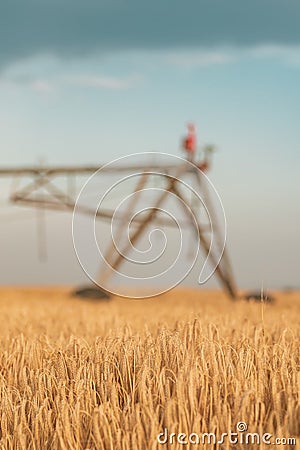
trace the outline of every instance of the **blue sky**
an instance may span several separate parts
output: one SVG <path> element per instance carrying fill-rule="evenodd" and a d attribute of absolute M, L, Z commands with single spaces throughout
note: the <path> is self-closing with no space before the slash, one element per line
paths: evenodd
<path fill-rule="evenodd" d="M 300 224 L 299 199 L 300 189 L 299 174 L 300 60 L 299 3 L 295 1 L 254 1 L 251 7 L 233 0 L 226 3 L 201 1 L 184 4 L 155 2 L 145 7 L 132 1 L 94 2 L 36 2 L 32 0 L 28 3 L 1 1 L 2 37 L 0 47 L 0 166 L 31 165 L 41 158 L 51 164 L 101 163 L 129 153 L 143 151 L 160 151 L 180 155 L 179 144 L 188 120 L 196 122 L 200 144 L 211 142 L 217 146 L 211 177 L 222 198 L 229 226 L 229 247 L 238 281 L 241 286 L 260 287 L 262 281 L 269 287 L 299 286 L 299 244 L 298 231 Z M 0 283 L 74 282 L 81 277 L 71 245 L 67 238 L 70 224 L 68 216 L 51 214 L 48 230 L 51 246 L 51 257 L 46 265 L 40 266 L 28 242 L 35 243 L 34 220 L 3 221 L 1 225 L 2 253 L 7 261 L 0 277 Z M 68 269 L 64 278 L 55 266 L 55 254 L 59 253 L 63 241 L 65 246 L 64 259 Z M 7 183 L 1 182 L 3 202 L 7 193 Z M 11 210 L 3 207 L 1 217 L 11 215 Z M 17 263 L 15 257 L 17 247 L 19 254 Z"/>

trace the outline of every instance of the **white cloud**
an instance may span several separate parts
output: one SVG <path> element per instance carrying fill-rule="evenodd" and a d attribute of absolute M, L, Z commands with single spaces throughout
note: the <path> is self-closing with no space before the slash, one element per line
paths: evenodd
<path fill-rule="evenodd" d="M 32 80 L 34 81 L 28 83 L 28 87 L 37 92 L 43 94 L 48 94 L 56 90 L 57 86 L 47 80 L 39 79 L 35 80 Z"/>
<path fill-rule="evenodd" d="M 251 56 L 258 59 L 273 59 L 290 66 L 300 66 L 300 46 L 293 46 L 271 45 L 264 45 L 262 46 L 254 47 L 248 51 Z"/>
<path fill-rule="evenodd" d="M 164 58 L 167 63 L 173 65 L 188 69 L 195 68 L 203 68 L 216 65 L 220 65 L 227 64 L 235 60 L 235 56 L 233 52 L 229 50 L 219 50 L 207 51 L 203 50 L 185 51 L 181 51 L 169 53 Z"/>
<path fill-rule="evenodd" d="M 74 85 L 85 87 L 98 89 L 115 90 L 120 90 L 129 89 L 135 86 L 139 82 L 141 78 L 138 76 L 134 76 L 125 78 L 117 77 L 100 76 L 88 75 L 80 76 L 70 77 L 64 78 L 64 83 Z"/>
<path fill-rule="evenodd" d="M 168 52 L 164 54 L 164 60 L 167 64 L 176 66 L 185 69 L 191 69 L 204 68 L 216 65 L 223 65 L 241 61 L 243 59 L 263 60 L 268 61 L 273 60 L 285 65 L 296 67 L 300 67 L 300 46 L 268 45 L 261 45 L 259 46 L 244 48 L 238 47 L 214 49 L 215 50 L 181 50 L 177 52 Z"/>
<path fill-rule="evenodd" d="M 93 68 L 79 65 L 73 73 L 69 72 L 68 68 L 60 64 L 55 60 L 44 60 L 37 59 L 15 66 L 1 75 L 0 80 L 0 88 L 8 90 L 28 89 L 40 95 L 48 96 L 53 95 L 61 90 L 71 88 L 116 91 L 132 89 L 139 85 L 144 78 L 138 74 L 123 76 L 106 75 Z M 130 64 L 136 67 L 139 73 L 142 68 L 146 74 L 148 69 L 153 70 L 153 68 L 163 70 L 167 66 L 179 70 L 199 70 L 215 66 L 219 66 L 232 64 L 247 60 L 249 61 L 266 63 L 272 61 L 279 64 L 291 67 L 300 68 L 300 45 L 273 45 L 269 44 L 249 47 L 222 47 L 211 49 L 180 49 L 176 51 L 150 51 L 146 53 L 135 53 L 131 54 Z M 118 60 L 120 65 L 124 66 L 124 60 Z M 97 59 L 91 61 L 95 67 Z"/>
<path fill-rule="evenodd" d="M 54 93 L 63 88 L 73 87 L 109 90 L 123 90 L 130 89 L 136 86 L 141 80 L 141 76 L 121 77 L 86 75 L 82 75 L 78 76 L 62 76 L 49 78 L 34 78 L 34 76 L 10 76 L 12 77 L 6 76 L 0 77 L 0 87 L 7 89 L 16 89 L 25 88 L 43 95 L 48 95 Z"/>
<path fill-rule="evenodd" d="M 54 82 L 41 78 L 20 77 L 20 78 L 16 77 L 2 76 L 0 79 L 0 87 L 5 89 L 16 90 L 24 88 L 29 89 L 42 94 L 48 94 L 56 90 L 57 86 Z"/>

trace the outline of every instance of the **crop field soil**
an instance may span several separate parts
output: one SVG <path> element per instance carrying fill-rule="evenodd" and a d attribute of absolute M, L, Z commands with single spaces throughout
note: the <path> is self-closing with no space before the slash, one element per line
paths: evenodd
<path fill-rule="evenodd" d="M 296 292 L 276 294 L 276 302 L 272 305 L 242 301 L 232 302 L 221 292 L 178 288 L 157 298 L 144 300 L 129 300 L 117 298 L 104 302 L 71 298 L 69 288 L 0 288 L 0 361 L 1 449 L 44 450 L 63 450 L 95 449 L 99 450 L 212 449 L 300 448 L 300 354 L 300 295 Z"/>

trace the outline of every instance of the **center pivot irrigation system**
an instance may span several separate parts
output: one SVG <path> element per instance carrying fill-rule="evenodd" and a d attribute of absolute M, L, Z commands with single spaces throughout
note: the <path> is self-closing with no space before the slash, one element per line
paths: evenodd
<path fill-rule="evenodd" d="M 171 227 L 175 225 L 171 219 L 160 216 L 161 209 L 170 194 L 178 198 L 185 221 L 184 226 L 194 229 L 200 242 L 203 255 L 211 266 L 215 268 L 215 274 L 225 292 L 233 299 L 237 299 L 237 290 L 221 228 L 210 197 L 210 193 L 203 179 L 207 179 L 204 173 L 210 168 L 210 155 L 212 148 L 207 146 L 204 150 L 204 158 L 199 162 L 195 161 L 195 148 L 194 129 L 189 126 L 189 133 L 182 146 L 187 154 L 188 163 L 179 158 L 177 163 L 158 164 L 153 161 L 146 164 L 118 164 L 98 166 L 62 167 L 37 166 L 33 167 L 0 168 L 0 177 L 13 177 L 13 185 L 9 200 L 14 204 L 26 206 L 37 209 L 39 213 L 39 227 L 40 257 L 45 256 L 43 214 L 46 209 L 66 211 L 73 211 L 94 217 L 100 221 L 110 222 L 116 219 L 121 232 L 129 218 L 134 217 L 130 220 L 132 227 L 129 238 L 129 242 L 119 251 L 113 238 L 106 249 L 104 259 L 109 264 L 101 265 L 96 284 L 103 287 L 105 283 L 124 262 L 132 247 L 146 232 L 147 227 L 151 222 L 164 227 Z M 101 177 L 114 176 L 118 173 L 131 174 L 139 172 L 140 176 L 131 193 L 138 194 L 140 202 L 145 187 L 153 174 L 158 172 L 164 181 L 164 186 L 151 208 L 138 215 L 134 214 L 137 198 L 133 196 L 125 212 L 118 215 L 113 209 L 102 207 L 96 210 L 88 205 L 77 203 L 76 177 L 88 177 L 96 173 Z M 213 235 L 211 229 L 191 200 L 185 198 L 180 186 L 179 180 L 188 177 L 193 180 L 193 186 L 205 201 L 205 205 L 214 224 Z M 98 292 L 108 297 L 109 293 L 104 289 L 97 287 Z M 79 290 L 75 291 L 84 296 L 85 289 Z M 212 240 L 214 248 L 218 251 L 212 251 Z M 223 255 L 219 261 L 217 254 Z"/>

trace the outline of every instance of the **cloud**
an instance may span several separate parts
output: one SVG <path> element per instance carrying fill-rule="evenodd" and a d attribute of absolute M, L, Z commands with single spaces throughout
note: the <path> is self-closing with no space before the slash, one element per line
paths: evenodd
<path fill-rule="evenodd" d="M 272 60 L 285 65 L 298 68 L 300 67 L 300 45 L 260 45 L 256 46 L 243 48 L 239 47 L 235 47 L 221 48 L 217 50 L 201 50 L 197 49 L 182 51 L 170 51 L 164 52 L 160 59 L 166 63 L 166 64 L 176 66 L 185 69 L 193 69 L 204 68 L 217 65 L 221 65 L 240 62 L 243 59 L 271 61 Z"/>
<path fill-rule="evenodd" d="M 88 75 L 83 76 L 71 77 L 64 79 L 64 83 L 68 84 L 97 89 L 114 90 L 121 90 L 128 89 L 135 86 L 141 79 L 140 77 L 136 76 L 126 78 L 101 76 Z"/>
<path fill-rule="evenodd" d="M 235 0 L 153 0 L 148 2 L 134 0 L 2 0 L 0 8 L 0 67 L 4 67 L 20 59 L 40 55 L 54 55 L 62 58 L 83 57 L 92 53 L 111 52 L 131 50 L 147 50 L 220 47 L 228 45 L 233 46 L 285 45 L 300 44 L 300 0 L 253 0 L 249 1 Z"/>
<path fill-rule="evenodd" d="M 23 88 L 28 89 L 42 95 L 49 95 L 57 91 L 58 85 L 52 81 L 44 79 L 28 79 L 24 80 L 20 79 L 9 78 L 3 75 L 0 79 L 0 88 L 11 91 L 15 91 Z"/>
<path fill-rule="evenodd" d="M 210 66 L 227 64 L 232 62 L 236 59 L 236 55 L 232 51 L 226 50 L 217 50 L 208 51 L 200 50 L 192 51 L 184 51 L 174 52 L 168 53 L 165 57 L 165 62 L 171 65 L 189 69 L 192 68 L 201 68 L 210 67 Z"/>
<path fill-rule="evenodd" d="M 22 87 L 24 87 L 40 94 L 50 94 L 64 88 L 72 87 L 96 89 L 109 90 L 124 90 L 132 88 L 139 84 L 142 78 L 139 76 L 122 77 L 104 76 L 92 75 L 66 76 L 56 77 L 47 79 L 45 78 L 36 78 L 29 76 L 4 76 L 0 77 L 0 87 L 15 89 Z"/>
<path fill-rule="evenodd" d="M 50 82 L 48 80 L 36 79 L 38 80 L 33 80 L 33 81 L 29 83 L 29 87 L 33 90 L 39 93 L 46 94 L 48 94 L 54 91 L 55 90 L 55 86 Z"/>
<path fill-rule="evenodd" d="M 249 55 L 257 59 L 271 59 L 278 60 L 287 65 L 296 67 L 300 67 L 300 45 L 294 46 L 272 45 L 262 45 L 264 46 L 255 47 L 249 50 Z"/>

